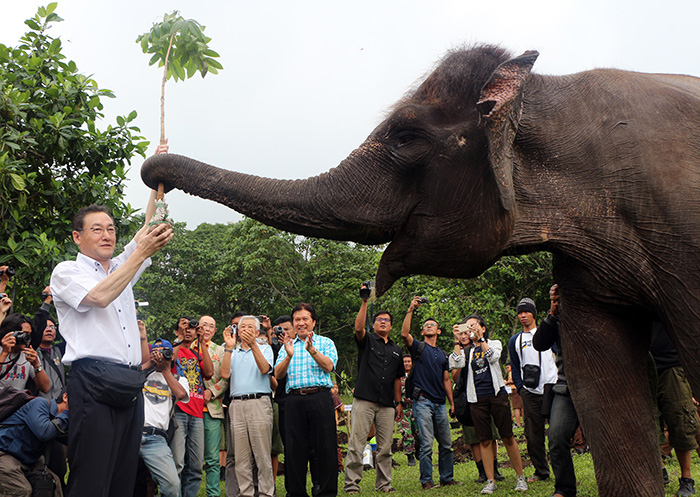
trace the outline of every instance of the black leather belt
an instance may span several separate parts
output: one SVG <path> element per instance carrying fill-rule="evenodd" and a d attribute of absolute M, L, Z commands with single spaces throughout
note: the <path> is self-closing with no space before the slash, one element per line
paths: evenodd
<path fill-rule="evenodd" d="M 264 397 L 271 397 L 271 393 L 255 393 L 253 394 L 248 394 L 237 396 L 233 396 L 232 399 L 235 400 L 245 400 L 258 399 Z"/>
<path fill-rule="evenodd" d="M 142 369 L 140 365 L 130 365 L 94 359 L 84 358 L 85 359 L 80 359 L 72 362 L 71 366 L 75 365 L 79 366 L 85 364 L 106 364 L 116 366 L 121 368 L 130 369 L 135 371 L 139 371 Z"/>
<path fill-rule="evenodd" d="M 143 429 L 143 433 L 149 435 L 159 435 L 167 439 L 167 436 L 166 431 L 154 427 L 146 426 Z"/>
<path fill-rule="evenodd" d="M 327 387 L 318 386 L 314 387 L 308 387 L 304 388 L 292 389 L 289 392 L 290 395 L 307 395 L 316 393 L 331 390 Z"/>

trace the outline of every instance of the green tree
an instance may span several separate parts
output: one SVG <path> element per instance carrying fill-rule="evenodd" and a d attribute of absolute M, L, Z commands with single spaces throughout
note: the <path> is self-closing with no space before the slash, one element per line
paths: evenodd
<path fill-rule="evenodd" d="M 159 67 L 163 67 L 163 76 L 161 86 L 161 128 L 160 143 L 163 144 L 165 140 L 165 82 L 172 77 L 175 81 L 188 79 L 198 72 L 204 77 L 209 73 L 217 74 L 224 67 L 214 59 L 219 57 L 218 53 L 210 49 L 208 43 L 212 40 L 203 34 L 205 28 L 196 21 L 184 19 L 177 10 L 169 14 L 165 14 L 162 22 L 154 24 L 149 32 L 138 36 L 136 42 L 139 43 L 144 53 L 153 54 L 148 65 L 153 65 L 157 63 Z"/>
<path fill-rule="evenodd" d="M 95 80 L 80 73 L 75 63 L 64 58 L 61 39 L 46 34 L 51 25 L 62 20 L 55 12 L 56 3 L 51 3 L 25 22 L 30 29 L 13 49 L 0 43 L 0 234 L 0 261 L 18 269 L 11 288 L 15 292 L 15 309 L 30 313 L 39 305 L 41 290 L 47 285 L 51 270 L 58 261 L 74 255 L 77 250 L 70 237 L 72 217 L 81 206 L 102 202 L 112 209 L 121 236 L 131 234 L 135 226 L 132 206 L 123 202 L 125 173 L 134 154 L 144 155 L 147 145 L 134 125 L 135 111 L 116 119 L 116 125 L 108 125 L 105 131 L 98 130 L 98 122 L 102 117 L 102 98 L 115 98 L 110 90 L 100 88 Z"/>

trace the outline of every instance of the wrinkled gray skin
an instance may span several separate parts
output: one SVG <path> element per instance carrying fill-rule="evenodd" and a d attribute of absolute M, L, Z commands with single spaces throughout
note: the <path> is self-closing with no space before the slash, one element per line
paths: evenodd
<path fill-rule="evenodd" d="M 597 70 L 566 76 L 545 76 L 529 73 L 538 53 L 529 51 L 516 59 L 497 47 L 480 47 L 450 53 L 417 90 L 397 103 L 392 114 L 338 167 L 308 180 L 280 181 L 235 173 L 172 154 L 154 156 L 143 165 L 142 178 L 152 188 L 159 183 L 225 204 L 248 216 L 278 228 L 305 235 L 374 244 L 389 242 L 375 279 L 380 295 L 398 278 L 415 273 L 464 278 L 475 277 L 503 255 L 547 250 L 554 253 L 554 276 L 561 293 L 561 330 L 570 388 L 593 455 L 601 496 L 661 496 L 664 491 L 646 367 L 651 321 L 662 320 L 677 347 L 695 392 L 700 389 L 700 79 L 685 76 L 637 73 L 615 70 Z"/>

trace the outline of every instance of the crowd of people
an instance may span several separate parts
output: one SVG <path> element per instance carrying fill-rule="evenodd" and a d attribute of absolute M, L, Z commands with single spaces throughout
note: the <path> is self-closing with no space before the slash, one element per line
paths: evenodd
<path fill-rule="evenodd" d="M 268 316 L 237 312 L 223 328 L 223 344 L 213 343 L 219 325 L 211 315 L 178 317 L 171 336 L 149 342 L 145 324 L 137 318 L 132 289 L 154 255 L 174 236 L 169 225 L 144 226 L 119 256 L 114 257 L 116 237 L 113 217 L 104 206 L 92 205 L 78 211 L 73 222 L 73 239 L 80 249 L 77 258 L 57 265 L 34 318 L 9 311 L 13 302 L 4 292 L 9 279 L 5 266 L 0 268 L 0 408 L 27 388 L 37 397 L 25 400 L 5 419 L 0 419 L 0 494 L 29 496 L 38 485 L 51 486 L 55 496 L 151 496 L 156 488 L 165 497 L 195 497 L 204 481 L 207 496 L 221 496 L 220 481 L 224 480 L 226 497 L 274 495 L 280 455 L 284 455 L 284 485 L 287 496 L 306 496 L 309 473 L 315 497 L 335 496 L 338 492 L 338 471 L 343 471 L 343 492 L 357 495 L 366 465 L 364 452 L 369 438 L 376 440 L 375 489 L 384 493 L 392 493 L 392 446 L 395 423 L 399 424 L 409 467 L 418 464 L 422 490 L 463 484 L 456 480 L 450 417 L 459 419 L 476 464 L 483 494 L 492 494 L 504 478 L 497 463 L 498 440 L 504 446 L 514 473 L 514 491 L 528 491 L 528 484 L 554 477 L 554 497 L 576 496 L 576 479 L 570 444 L 580 423 L 567 386 L 559 329 L 559 293 L 556 284 L 550 291 L 550 310 L 538 327 L 534 300 L 522 298 L 516 310 L 522 329 L 506 345 L 490 337 L 485 318 L 475 313 L 453 326 L 454 347 L 447 352 L 438 347 L 438 337 L 445 332 L 436 318 L 421 318 L 420 341 L 411 332 L 414 315 L 426 299 L 414 296 L 402 321 L 400 334 L 405 350 L 391 339 L 394 316 L 387 310 L 368 312 L 369 288 L 363 283 L 354 330 L 358 359 L 345 464 L 339 455 L 336 410 L 343 406 L 333 390 L 338 354 L 334 341 L 318 333 L 316 311 L 310 303 L 300 303 L 272 322 Z M 697 448 L 698 420 L 690 390 L 676 352 L 661 325 L 657 325 L 650 353 L 650 370 L 660 415 L 681 467 L 679 496 L 693 495 L 694 485 L 690 471 L 690 453 Z M 533 471 L 527 478 L 513 428 L 522 424 Z M 433 442 L 438 444 L 437 480 L 433 468 Z M 505 377 L 503 367 L 506 349 L 509 360 Z M 52 304 L 59 319 L 51 318 Z"/>

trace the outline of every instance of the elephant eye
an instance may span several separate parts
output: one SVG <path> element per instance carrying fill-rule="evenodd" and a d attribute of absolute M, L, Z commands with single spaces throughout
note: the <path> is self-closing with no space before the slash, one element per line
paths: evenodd
<path fill-rule="evenodd" d="M 392 137 L 392 155 L 403 163 L 410 162 L 414 163 L 423 161 L 433 148 L 433 143 L 426 134 L 415 130 L 405 130 L 397 133 Z"/>

